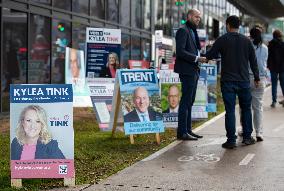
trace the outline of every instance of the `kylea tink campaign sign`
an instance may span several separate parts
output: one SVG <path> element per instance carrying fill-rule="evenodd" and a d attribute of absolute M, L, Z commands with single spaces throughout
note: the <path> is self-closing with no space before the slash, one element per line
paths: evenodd
<path fill-rule="evenodd" d="M 11 151 L 11 179 L 32 178 L 70 178 L 74 177 L 74 144 L 73 121 L 73 110 L 72 106 L 73 98 L 72 85 L 68 84 L 62 85 L 11 85 L 10 92 L 10 129 Z"/>
<path fill-rule="evenodd" d="M 114 85 L 115 79 L 113 78 L 88 78 L 87 82 L 90 90 L 90 95 L 92 102 L 97 121 L 101 130 L 111 130 L 107 127 L 109 127 L 110 117 L 110 112 L 112 109 L 112 100 L 114 92 Z"/>
<path fill-rule="evenodd" d="M 119 70 L 118 74 L 119 80 L 121 100 L 122 110 L 124 117 L 124 127 L 126 135 L 130 134 L 134 134 L 157 133 L 164 132 L 164 126 L 162 116 L 161 104 L 160 100 L 159 91 L 159 87 L 157 77 L 155 70 Z"/>
<path fill-rule="evenodd" d="M 120 69 L 120 62 L 119 64 L 120 59 L 121 41 L 121 29 L 93 28 L 87 28 L 86 31 L 86 64 L 87 78 L 101 77 L 106 78 L 115 78 L 116 73 L 116 69 Z"/>

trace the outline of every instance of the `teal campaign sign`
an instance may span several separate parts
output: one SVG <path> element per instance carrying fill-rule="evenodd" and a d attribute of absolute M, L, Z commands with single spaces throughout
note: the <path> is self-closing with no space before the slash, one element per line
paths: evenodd
<path fill-rule="evenodd" d="M 147 69 L 137 69 L 133 70 L 118 70 L 118 76 L 120 88 L 122 110 L 124 121 L 124 127 L 126 135 L 130 134 L 134 134 L 157 133 L 164 132 L 164 127 L 162 113 L 160 96 L 159 95 L 159 86 L 156 71 Z"/>

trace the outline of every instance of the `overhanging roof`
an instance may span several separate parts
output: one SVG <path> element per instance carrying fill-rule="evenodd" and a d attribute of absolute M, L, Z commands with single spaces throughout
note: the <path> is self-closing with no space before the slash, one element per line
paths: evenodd
<path fill-rule="evenodd" d="M 267 22 L 271 19 L 273 19 L 279 17 L 283 17 L 284 15 L 284 0 L 227 0 L 234 5 L 243 12 L 247 14 L 252 15 L 258 18 Z"/>

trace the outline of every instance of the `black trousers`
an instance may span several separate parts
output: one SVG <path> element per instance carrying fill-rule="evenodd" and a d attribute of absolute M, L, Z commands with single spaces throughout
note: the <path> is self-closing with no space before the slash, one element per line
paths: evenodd
<path fill-rule="evenodd" d="M 199 71 L 196 71 L 196 72 L 190 75 L 179 75 L 181 83 L 182 89 L 182 94 L 179 106 L 178 117 L 178 125 L 177 134 L 178 136 L 187 133 L 191 132 L 192 124 L 191 111 L 192 113 L 192 107 L 195 100 L 196 93 L 198 80 L 199 78 Z"/>

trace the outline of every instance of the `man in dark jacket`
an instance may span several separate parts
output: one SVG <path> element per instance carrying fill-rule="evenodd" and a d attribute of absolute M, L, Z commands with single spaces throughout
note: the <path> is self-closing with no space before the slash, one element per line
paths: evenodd
<path fill-rule="evenodd" d="M 179 74 L 180 79 L 182 88 L 182 96 L 180 102 L 178 113 L 178 119 L 177 138 L 181 140 L 197 140 L 197 138 L 202 138 L 202 136 L 194 134 L 192 131 L 191 116 L 192 105 L 193 105 L 195 99 L 197 84 L 199 77 L 200 70 L 199 66 L 199 62 L 206 62 L 206 57 L 200 57 L 200 49 L 201 49 L 198 35 L 196 29 L 199 23 L 201 18 L 201 14 L 199 10 L 195 9 L 188 10 L 186 25 L 178 30 L 176 34 L 176 62 L 174 67 L 174 71 Z"/>
<path fill-rule="evenodd" d="M 284 54 L 283 56 L 284 48 L 284 43 L 282 39 L 282 34 L 280 30 L 275 30 L 273 33 L 273 39 L 269 42 L 268 49 L 268 66 L 267 66 L 270 71 L 271 75 L 272 93 L 272 102 L 271 107 L 273 107 L 274 108 L 277 101 L 277 86 L 278 78 L 279 76 L 280 85 L 282 90 L 282 94 L 284 97 Z M 279 102 L 279 103 L 284 105 L 284 100 L 283 100 Z"/>
<path fill-rule="evenodd" d="M 237 16 L 229 16 L 226 21 L 227 33 L 216 40 L 212 47 L 206 55 L 207 59 L 211 59 L 217 56 L 219 52 L 221 55 L 221 89 L 226 112 L 225 119 L 225 124 L 227 135 L 227 141 L 221 147 L 231 149 L 236 147 L 236 139 L 235 114 L 236 94 L 238 97 L 241 109 L 243 129 L 243 143 L 247 145 L 254 144 L 255 140 L 251 136 L 252 130 L 252 124 L 251 103 L 252 97 L 250 92 L 249 63 L 254 75 L 255 85 L 258 86 L 259 82 L 259 73 L 254 48 L 250 40 L 246 37 L 238 32 L 240 21 Z"/>

